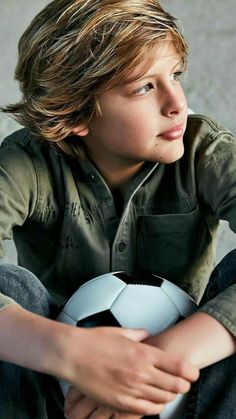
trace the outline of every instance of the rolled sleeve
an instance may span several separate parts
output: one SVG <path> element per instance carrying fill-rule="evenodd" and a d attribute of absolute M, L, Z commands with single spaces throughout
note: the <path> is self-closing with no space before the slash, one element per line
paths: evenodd
<path fill-rule="evenodd" d="M 236 303 L 236 284 L 233 284 L 223 292 L 205 304 L 199 311 L 205 312 L 213 317 L 221 323 L 236 337 L 236 309 L 235 311 Z"/>

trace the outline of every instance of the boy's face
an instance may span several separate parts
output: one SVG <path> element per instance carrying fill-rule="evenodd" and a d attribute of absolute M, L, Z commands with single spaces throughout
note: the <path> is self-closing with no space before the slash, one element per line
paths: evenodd
<path fill-rule="evenodd" d="M 108 170 L 118 170 L 124 168 L 139 167 L 146 161 L 170 163 L 179 159 L 183 153 L 183 135 L 186 127 L 187 115 L 187 103 L 179 79 L 182 69 L 181 60 L 171 43 L 165 43 L 155 49 L 156 60 L 141 78 L 130 83 L 126 80 L 113 88 L 101 94 L 98 99 L 103 116 L 94 116 L 88 125 L 89 133 L 84 138 L 84 144 L 89 155 L 102 173 Z M 142 62 L 136 70 L 130 75 L 133 77 L 145 68 L 146 62 Z"/>

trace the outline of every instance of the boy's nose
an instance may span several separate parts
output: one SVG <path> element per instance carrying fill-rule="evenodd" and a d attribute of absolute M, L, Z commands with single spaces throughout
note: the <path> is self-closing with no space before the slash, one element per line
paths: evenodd
<path fill-rule="evenodd" d="M 169 91 L 165 98 L 162 108 L 163 115 L 170 117 L 173 117 L 177 115 L 183 111 L 186 107 L 186 102 L 184 94 L 179 92 L 173 91 Z"/>

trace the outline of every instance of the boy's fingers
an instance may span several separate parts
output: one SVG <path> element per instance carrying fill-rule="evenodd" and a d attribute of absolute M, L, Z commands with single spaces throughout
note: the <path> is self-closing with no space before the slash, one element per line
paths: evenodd
<path fill-rule="evenodd" d="M 72 385 L 71 385 L 68 390 L 66 394 L 65 401 L 68 403 L 74 403 L 74 402 L 78 401 L 84 397 L 84 395 L 80 392 Z"/>
<path fill-rule="evenodd" d="M 187 381 L 181 378 L 172 376 L 161 372 L 157 376 L 156 382 L 155 382 L 150 385 L 148 385 L 142 389 L 142 396 L 157 403 L 167 403 L 174 400 L 178 393 L 182 394 L 186 393 L 190 390 L 191 384 Z"/>
<path fill-rule="evenodd" d="M 199 377 L 199 369 L 196 367 L 190 364 L 181 358 L 173 354 L 171 354 L 155 347 L 147 345 L 150 350 L 155 354 L 155 358 L 153 358 L 154 362 L 154 366 L 161 370 L 173 375 L 181 377 L 188 381 L 192 382 L 196 381 Z M 144 329 L 128 329 L 122 328 L 121 330 L 126 337 L 132 340 L 141 342 L 149 336 L 149 332 Z"/>
<path fill-rule="evenodd" d="M 135 402 L 135 406 L 134 404 L 134 400 L 132 399 L 127 398 L 126 401 L 127 411 L 132 412 L 132 415 L 148 416 L 155 415 L 159 414 L 164 408 L 166 404 L 156 403 L 143 399 L 136 399 Z"/>
<path fill-rule="evenodd" d="M 134 341 L 140 342 L 148 338 L 150 335 L 148 331 L 144 329 L 135 329 L 134 329 L 123 328 L 118 330 L 121 330 L 123 335 L 130 339 Z"/>
<path fill-rule="evenodd" d="M 114 418 L 114 411 L 108 407 L 104 406 L 100 406 L 87 418 L 92 419 L 110 419 Z"/>
<path fill-rule="evenodd" d="M 86 419 L 140 419 L 143 417 L 139 415 L 134 415 L 129 413 L 111 409 L 104 406 L 99 406 L 99 408 L 93 412 L 91 416 L 88 416 L 90 417 Z"/>
<path fill-rule="evenodd" d="M 196 381 L 199 377 L 199 369 L 196 367 L 190 364 L 181 358 L 175 355 L 168 353 L 164 351 L 160 350 L 160 352 L 158 353 L 155 361 L 154 364 L 157 369 L 176 376 L 181 377 L 186 380 L 191 382 Z"/>
<path fill-rule="evenodd" d="M 99 403 L 85 396 L 81 396 L 83 397 L 75 398 L 72 400 L 67 399 L 65 400 L 64 411 L 65 415 L 70 419 L 76 418 L 77 419 L 84 419 L 90 416 L 96 409 Z"/>
<path fill-rule="evenodd" d="M 177 394 L 178 393 L 167 389 L 165 389 L 159 388 L 157 389 L 150 385 L 145 385 L 141 390 L 142 398 L 144 398 L 150 401 L 154 402 L 158 404 L 164 404 L 168 403 L 172 401 L 176 398 Z M 185 387 L 183 385 L 182 390 L 185 388 L 185 389 L 190 388 L 190 385 L 189 385 Z M 174 387 L 174 384 L 169 384 L 169 387 L 172 388 Z"/>
<path fill-rule="evenodd" d="M 113 419 L 140 419 L 143 417 L 141 416 L 123 412 L 115 411 L 113 417 Z"/>

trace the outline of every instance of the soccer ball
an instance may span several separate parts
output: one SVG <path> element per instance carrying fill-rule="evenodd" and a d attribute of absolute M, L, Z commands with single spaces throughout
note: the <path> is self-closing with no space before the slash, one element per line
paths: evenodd
<path fill-rule="evenodd" d="M 193 313 L 197 310 L 197 306 L 192 298 L 176 285 L 154 274 L 138 273 L 131 273 L 120 271 L 105 274 L 97 277 L 82 285 L 72 296 L 68 301 L 59 315 L 57 320 L 78 327 L 116 326 L 130 328 L 143 328 L 149 331 L 151 335 L 157 334 L 186 317 Z M 167 405 L 159 417 L 162 419 L 179 418 L 183 417 L 182 413 L 182 408 L 186 397 L 180 394 L 175 400 Z M 64 396 L 69 389 L 69 384 L 63 381 L 59 381 Z"/>

